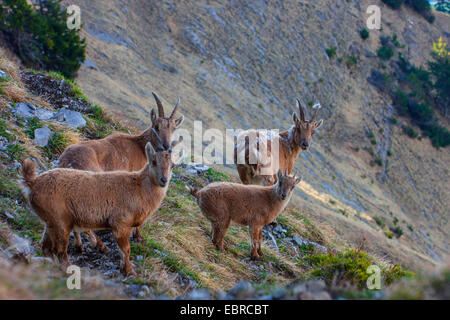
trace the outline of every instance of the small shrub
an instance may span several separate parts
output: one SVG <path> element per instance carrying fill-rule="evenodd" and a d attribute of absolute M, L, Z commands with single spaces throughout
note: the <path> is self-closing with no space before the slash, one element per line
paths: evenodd
<path fill-rule="evenodd" d="M 393 239 L 394 235 L 392 231 L 388 230 L 384 230 L 384 233 L 386 236 L 387 237 L 390 239 Z"/>
<path fill-rule="evenodd" d="M 381 217 L 375 216 L 374 219 L 377 225 L 381 227 L 383 229 L 385 227 L 385 223 L 383 219 Z"/>
<path fill-rule="evenodd" d="M 392 58 L 394 54 L 394 52 L 392 48 L 386 46 L 382 46 L 378 49 L 377 53 L 378 57 L 386 61 Z"/>
<path fill-rule="evenodd" d="M 51 138 L 49 140 L 48 144 L 44 149 L 46 154 L 49 159 L 52 159 L 58 156 L 63 153 L 63 152 L 70 143 L 70 142 L 66 135 L 62 132 L 55 132 Z"/>
<path fill-rule="evenodd" d="M 414 232 L 414 229 L 412 225 L 409 225 L 407 226 L 410 231 L 413 232 Z"/>
<path fill-rule="evenodd" d="M 310 255 L 306 256 L 305 260 L 313 266 L 312 275 L 321 278 L 329 285 L 333 283 L 337 284 L 348 281 L 351 283 L 356 285 L 360 288 L 365 288 L 369 275 L 367 269 L 376 262 L 364 252 L 351 249 L 343 253 L 332 254 Z M 404 277 L 411 277 L 415 275 L 410 272 L 403 270 L 400 265 L 395 265 L 391 267 L 381 267 L 384 284 L 389 285 Z"/>
<path fill-rule="evenodd" d="M 397 225 L 399 220 L 398 219 L 397 217 L 394 217 L 393 221 L 394 225 Z"/>
<path fill-rule="evenodd" d="M 337 48 L 333 46 L 329 48 L 328 48 L 325 50 L 327 55 L 328 55 L 329 58 L 331 58 L 335 56 L 336 54 Z"/>
<path fill-rule="evenodd" d="M 403 130 L 409 137 L 414 139 L 418 137 L 418 135 L 417 131 L 415 131 L 413 127 L 409 125 L 407 125 L 403 127 Z"/>
<path fill-rule="evenodd" d="M 382 0 L 383 4 L 384 3 L 393 9 L 397 9 L 400 8 L 403 2 L 403 0 Z"/>
<path fill-rule="evenodd" d="M 31 139 L 34 139 L 35 137 L 35 133 L 34 133 L 36 129 L 42 128 L 42 125 L 39 119 L 37 118 L 32 118 L 27 120 L 27 127 L 24 131 L 24 133 L 28 135 Z"/>
<path fill-rule="evenodd" d="M 348 58 L 347 56 L 346 64 L 348 68 L 350 68 L 354 67 L 357 63 L 357 58 L 354 56 L 349 56 Z"/>
<path fill-rule="evenodd" d="M 399 122 L 398 121 L 395 117 L 391 117 L 389 120 L 391 124 L 395 125 Z"/>
<path fill-rule="evenodd" d="M 382 166 L 383 163 L 381 158 L 377 157 L 375 160 L 375 162 L 378 166 Z"/>
<path fill-rule="evenodd" d="M 329 203 L 333 205 L 337 204 L 336 203 L 336 201 L 332 199 L 329 199 Z"/>
<path fill-rule="evenodd" d="M 360 35 L 363 40 L 365 40 L 370 37 L 368 36 L 370 35 L 367 29 L 364 28 L 360 30 Z"/>
<path fill-rule="evenodd" d="M 396 238 L 400 238 L 403 234 L 403 231 L 401 227 L 399 226 L 395 226 L 397 227 L 390 228 L 390 229 L 392 232 L 396 237 Z"/>

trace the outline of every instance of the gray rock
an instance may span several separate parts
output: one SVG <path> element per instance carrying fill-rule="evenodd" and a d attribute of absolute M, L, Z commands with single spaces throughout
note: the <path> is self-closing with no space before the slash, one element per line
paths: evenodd
<path fill-rule="evenodd" d="M 51 110 L 43 109 L 37 109 L 35 112 L 35 116 L 40 120 L 48 120 L 52 119 L 55 115 L 55 112 L 49 111 Z"/>
<path fill-rule="evenodd" d="M 255 289 L 252 286 L 248 281 L 240 281 L 239 283 L 228 291 L 228 295 L 237 300 L 249 299 L 253 297 L 255 293 Z"/>
<path fill-rule="evenodd" d="M 293 240 L 298 246 L 302 246 L 303 242 L 304 241 L 300 238 L 302 237 L 296 236 L 295 237 L 294 235 Z"/>
<path fill-rule="evenodd" d="M 47 146 L 48 143 L 53 133 L 48 127 L 43 127 L 45 128 L 40 128 L 35 130 L 34 134 L 35 136 L 34 143 L 39 146 L 43 147 Z"/>
<path fill-rule="evenodd" d="M 323 291 L 326 287 L 326 285 L 324 281 L 323 280 L 319 280 L 317 281 L 308 281 L 306 284 L 309 291 L 314 292 L 318 292 Z"/>
<path fill-rule="evenodd" d="M 86 59 L 83 64 L 85 66 L 91 69 L 98 71 L 99 69 L 95 63 L 95 62 L 89 59 Z"/>
<path fill-rule="evenodd" d="M 210 293 L 209 295 L 209 290 L 205 289 L 195 289 L 191 291 L 186 297 L 187 300 L 210 300 L 211 298 Z"/>
<path fill-rule="evenodd" d="M 15 114 L 26 119 L 29 119 L 34 117 L 34 111 L 36 108 L 32 105 L 28 103 L 18 103 L 13 111 Z"/>
<path fill-rule="evenodd" d="M 0 150 L 6 150 L 7 144 L 8 146 L 8 141 L 5 137 L 1 136 L 0 137 Z"/>
<path fill-rule="evenodd" d="M 280 226 L 282 225 L 277 225 L 273 230 L 274 232 L 279 233 L 286 233 L 287 231 Z"/>
<path fill-rule="evenodd" d="M 86 124 L 86 120 L 85 120 L 80 112 L 65 109 L 61 109 L 55 116 L 55 117 L 58 121 L 63 123 L 71 127 L 76 129 L 78 128 L 82 128 L 87 125 Z"/>
<path fill-rule="evenodd" d="M 220 289 L 216 291 L 215 291 L 214 295 L 215 299 L 219 300 L 223 300 L 226 299 L 226 292 Z"/>
<path fill-rule="evenodd" d="M 0 70 L 0 78 L 4 80 L 7 80 L 7 75 L 8 77 L 7 73 L 2 70 Z"/>

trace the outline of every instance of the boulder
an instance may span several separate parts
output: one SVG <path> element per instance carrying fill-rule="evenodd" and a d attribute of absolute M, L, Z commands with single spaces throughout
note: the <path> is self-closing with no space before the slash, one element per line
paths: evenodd
<path fill-rule="evenodd" d="M 40 120 L 48 120 L 52 119 L 55 115 L 55 112 L 45 109 L 37 109 L 35 112 L 35 116 Z"/>
<path fill-rule="evenodd" d="M 55 116 L 56 120 L 71 127 L 76 129 L 78 128 L 82 128 L 87 125 L 86 124 L 86 120 L 85 120 L 80 112 L 70 110 L 66 109 L 61 109 Z"/>
<path fill-rule="evenodd" d="M 29 119 L 35 117 L 34 112 L 36 109 L 32 104 L 28 103 L 18 103 L 13 111 L 15 114 L 26 119 Z"/>
<path fill-rule="evenodd" d="M 7 73 L 2 70 L 0 70 L 0 79 L 4 80 L 8 80 L 7 79 L 8 76 Z"/>
<path fill-rule="evenodd" d="M 205 289 L 194 289 L 187 295 L 185 299 L 190 300 L 211 300 L 211 297 L 209 293 L 209 290 Z"/>
<path fill-rule="evenodd" d="M 47 127 L 43 127 L 45 128 L 40 128 L 35 130 L 34 134 L 35 136 L 34 143 L 39 146 L 44 147 L 48 145 L 49 140 L 53 134 L 53 132 Z"/>
<path fill-rule="evenodd" d="M 238 300 L 250 299 L 254 297 L 255 293 L 255 290 L 251 284 L 247 281 L 240 281 L 237 285 L 230 289 L 228 292 L 227 298 L 230 298 Z"/>

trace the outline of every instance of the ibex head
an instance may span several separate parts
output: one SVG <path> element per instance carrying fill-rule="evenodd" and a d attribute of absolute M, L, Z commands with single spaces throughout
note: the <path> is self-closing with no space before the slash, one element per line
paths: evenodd
<path fill-rule="evenodd" d="M 277 188 L 278 194 L 281 200 L 284 200 L 290 196 L 293 191 L 295 186 L 301 181 L 301 177 L 291 176 L 290 177 L 287 173 L 287 169 L 286 168 L 284 174 L 283 174 L 281 169 L 278 169 L 277 176 Z"/>
<path fill-rule="evenodd" d="M 172 136 L 176 129 L 180 127 L 184 120 L 184 116 L 175 119 L 175 115 L 180 103 L 180 97 L 171 113 L 169 117 L 165 117 L 164 113 L 164 109 L 162 104 L 158 96 L 153 92 L 152 93 L 157 104 L 158 112 L 158 117 L 153 107 L 150 112 L 151 116 L 152 126 L 151 128 L 155 129 L 159 136 L 163 140 L 162 148 L 168 149 L 170 146 Z M 152 145 L 155 147 L 155 144 Z"/>
<path fill-rule="evenodd" d="M 321 107 L 319 103 L 315 104 L 312 108 L 315 109 L 314 115 L 309 121 L 305 119 L 305 116 L 307 111 L 298 99 L 296 99 L 299 111 L 300 119 L 294 111 L 293 115 L 293 119 L 295 124 L 294 136 L 294 140 L 296 144 L 300 146 L 303 150 L 307 150 L 311 144 L 311 139 L 314 134 L 316 129 L 320 127 L 323 123 L 323 120 L 316 121 L 318 114 L 319 110 Z"/>
<path fill-rule="evenodd" d="M 151 130 L 153 143 L 148 142 L 145 147 L 145 151 L 149 166 L 149 169 L 154 180 L 154 183 L 157 184 L 161 187 L 166 187 L 170 178 L 175 164 L 178 160 L 173 159 L 172 154 L 173 148 L 181 141 L 173 141 L 169 147 L 170 148 L 163 148 L 163 141 L 156 131 L 153 127 Z M 182 158 L 184 155 L 184 149 L 183 153 L 180 157 Z M 155 148 L 152 146 L 155 145 Z M 159 150 L 161 151 L 154 151 Z"/>

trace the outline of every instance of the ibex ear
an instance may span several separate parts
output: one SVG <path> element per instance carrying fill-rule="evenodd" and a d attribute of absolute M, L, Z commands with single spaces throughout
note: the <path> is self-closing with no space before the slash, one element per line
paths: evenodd
<path fill-rule="evenodd" d="M 145 151 L 148 162 L 150 164 L 152 160 L 152 158 L 155 152 L 151 143 L 149 142 L 148 141 L 145 147 Z"/>
<path fill-rule="evenodd" d="M 282 171 L 279 167 L 277 174 L 278 180 L 280 180 L 283 175 Z"/>
<path fill-rule="evenodd" d="M 156 113 L 153 107 L 150 112 L 152 125 L 156 124 L 157 118 Z"/>
<path fill-rule="evenodd" d="M 181 117 L 175 120 L 175 128 L 179 128 L 182 124 L 184 121 L 184 116 L 182 115 Z"/>
<path fill-rule="evenodd" d="M 318 127 L 322 126 L 323 122 L 323 119 L 320 120 L 315 122 L 315 129 L 320 128 Z"/>
<path fill-rule="evenodd" d="M 295 184 L 297 184 L 301 182 L 302 178 L 303 177 L 297 177 L 295 180 Z"/>
<path fill-rule="evenodd" d="M 183 136 L 180 136 L 178 140 L 176 140 L 172 141 L 171 146 L 172 149 L 176 147 L 179 143 L 183 141 Z"/>

